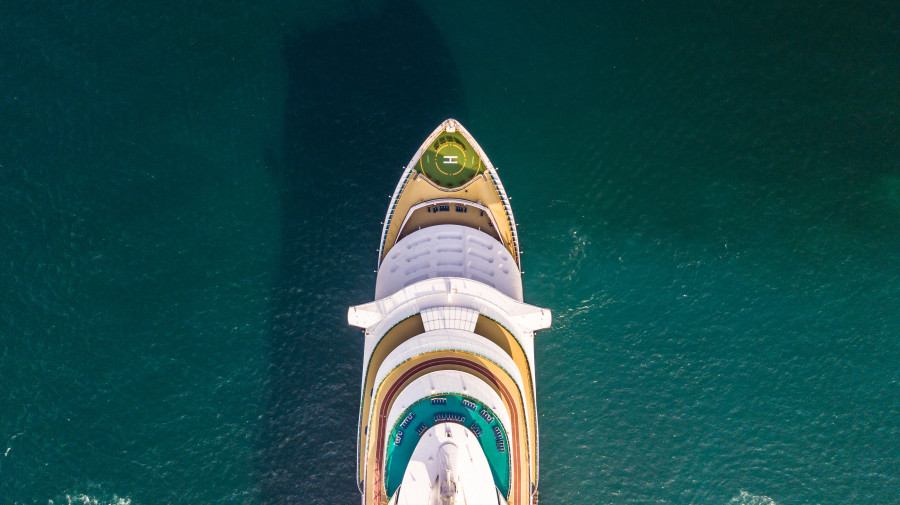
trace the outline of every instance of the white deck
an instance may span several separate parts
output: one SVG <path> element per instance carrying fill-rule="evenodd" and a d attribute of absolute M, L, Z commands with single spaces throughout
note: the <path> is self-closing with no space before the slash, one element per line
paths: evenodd
<path fill-rule="evenodd" d="M 452 503 L 459 505 L 498 505 L 498 495 L 485 454 L 473 434 L 463 427 L 452 423 L 445 423 L 434 426 L 424 433 L 413 453 L 399 489 L 398 505 L 445 505 Z M 440 499 L 440 481 L 453 481 L 452 487 L 456 492 L 452 494 L 452 502 Z"/>
<path fill-rule="evenodd" d="M 348 314 L 348 324 L 366 329 L 363 369 L 364 375 L 375 347 L 382 337 L 397 323 L 426 309 L 441 307 L 462 307 L 474 310 L 502 324 L 518 341 L 527 356 L 534 380 L 533 332 L 551 326 L 551 310 L 527 304 L 513 299 L 495 289 L 480 282 L 462 278 L 438 278 L 425 280 L 409 286 L 387 297 L 361 305 L 350 307 Z"/>
<path fill-rule="evenodd" d="M 468 332 L 474 332 L 479 314 L 474 310 L 462 307 L 436 307 L 422 310 L 421 314 L 425 330 L 430 331 L 444 329 L 456 329 Z"/>
<path fill-rule="evenodd" d="M 487 358 L 496 364 L 509 374 L 517 384 L 519 392 L 524 402 L 526 397 L 524 389 L 524 382 L 518 368 L 512 358 L 497 345 L 477 335 L 458 330 L 438 330 L 424 333 L 405 342 L 392 351 L 385 359 L 378 371 L 374 384 L 376 390 L 387 375 L 395 368 L 404 362 L 424 353 L 440 350 L 457 350 L 474 354 Z M 479 390 L 473 389 L 464 394 L 480 400 L 486 404 L 491 405 L 487 398 L 482 398 L 479 394 Z M 530 411 L 526 410 L 529 422 L 531 422 Z M 366 414 L 371 418 L 371 411 Z"/>
<path fill-rule="evenodd" d="M 384 259 L 378 272 L 376 284 L 376 298 L 383 298 L 419 281 L 440 277 L 458 277 L 476 280 L 494 288 L 517 301 L 522 301 L 522 289 L 521 276 L 514 258 L 502 244 L 488 234 L 466 226 L 445 224 L 432 226 L 416 231 L 405 237 L 391 249 Z"/>
<path fill-rule="evenodd" d="M 413 404 L 421 399 L 435 394 L 452 393 L 474 397 L 481 401 L 493 411 L 506 433 L 512 433 L 510 416 L 499 395 L 487 384 L 473 375 L 456 370 L 442 370 L 425 374 L 412 382 L 398 395 L 388 414 L 385 425 L 385 439 L 389 438 L 391 431 L 403 412 Z"/>

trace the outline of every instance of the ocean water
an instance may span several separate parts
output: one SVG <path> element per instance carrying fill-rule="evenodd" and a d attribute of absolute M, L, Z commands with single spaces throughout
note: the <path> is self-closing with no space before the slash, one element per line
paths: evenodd
<path fill-rule="evenodd" d="M 379 227 L 398 176 L 422 139 L 445 117 L 457 117 L 472 132 L 498 167 L 520 224 L 526 301 L 553 309 L 555 325 L 537 336 L 542 503 L 765 505 L 900 504 L 900 49 L 900 13 L 892 2 L 667 2 L 635 0 L 578 5 L 549 2 L 267 2 L 193 1 L 170 5 L 75 1 L 4 4 L 0 31 L 0 503 L 88 505 L 358 503 L 354 457 L 362 340 L 361 331 L 346 326 L 346 307 L 372 299 Z"/>

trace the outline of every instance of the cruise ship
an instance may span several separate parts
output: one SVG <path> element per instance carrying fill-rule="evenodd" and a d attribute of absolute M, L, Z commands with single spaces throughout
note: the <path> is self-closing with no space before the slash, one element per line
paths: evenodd
<path fill-rule="evenodd" d="M 447 119 L 430 134 L 407 165 L 392 196 L 384 223 L 379 247 L 375 301 L 349 308 L 348 322 L 365 330 L 357 456 L 357 480 L 364 505 L 496 505 L 537 503 L 538 463 L 538 424 L 535 393 L 534 331 L 550 327 L 550 310 L 523 303 L 519 241 L 510 202 L 493 165 L 470 133 L 454 119 Z"/>

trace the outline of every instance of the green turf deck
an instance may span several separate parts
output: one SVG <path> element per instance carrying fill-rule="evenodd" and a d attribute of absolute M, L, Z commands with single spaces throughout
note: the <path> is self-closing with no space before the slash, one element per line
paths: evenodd
<path fill-rule="evenodd" d="M 484 171 L 485 167 L 476 151 L 459 132 L 450 133 L 444 132 L 431 145 L 422 156 L 416 166 L 417 171 L 439 186 L 450 189 L 457 188 L 465 184 Z"/>
<path fill-rule="evenodd" d="M 408 463 L 420 437 L 416 430 L 423 424 L 426 430 L 443 421 L 435 421 L 435 415 L 446 413 L 459 415 L 465 418 L 463 425 L 474 434 L 473 425 L 483 432 L 477 437 L 489 463 L 495 484 L 504 496 L 508 496 L 510 463 L 510 450 L 507 435 L 493 411 L 476 399 L 454 394 L 442 394 L 421 399 L 402 413 L 392 430 L 388 439 L 385 469 L 385 486 L 388 496 L 392 496 L 401 483 Z M 494 427 L 499 427 L 505 452 L 498 449 Z M 446 404 L 432 404 L 432 398 L 442 398 L 446 400 Z M 464 406 L 464 399 L 475 406 L 474 411 Z M 492 421 L 489 421 L 480 415 L 483 410 Z M 412 419 L 403 427 L 404 422 L 412 414 Z"/>

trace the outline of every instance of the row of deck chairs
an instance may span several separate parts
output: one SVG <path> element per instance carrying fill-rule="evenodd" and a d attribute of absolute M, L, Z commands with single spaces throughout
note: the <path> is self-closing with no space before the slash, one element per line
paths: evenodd
<path fill-rule="evenodd" d="M 500 428 L 494 425 L 493 430 L 495 437 L 496 445 L 498 452 L 505 452 L 505 444 L 503 439 L 502 432 Z"/>
<path fill-rule="evenodd" d="M 428 213 L 449 212 L 450 210 L 450 205 L 434 205 L 426 207 Z M 467 213 L 467 206 L 463 205 L 455 205 L 455 211 L 461 213 Z M 483 216 L 483 210 L 482 213 Z"/>
<path fill-rule="evenodd" d="M 434 420 L 436 423 L 441 422 L 452 421 L 450 422 L 464 423 L 467 418 L 463 415 L 459 414 L 450 412 L 445 412 L 441 413 L 434 413 Z"/>
<path fill-rule="evenodd" d="M 411 413 L 401 422 L 400 427 L 405 429 L 411 422 L 415 417 L 415 415 L 413 412 L 409 412 Z"/>

